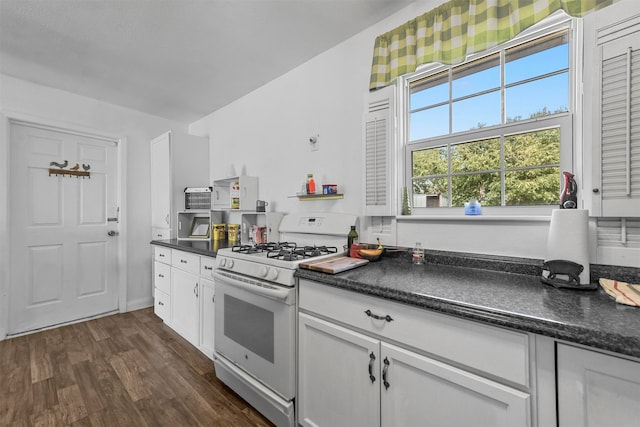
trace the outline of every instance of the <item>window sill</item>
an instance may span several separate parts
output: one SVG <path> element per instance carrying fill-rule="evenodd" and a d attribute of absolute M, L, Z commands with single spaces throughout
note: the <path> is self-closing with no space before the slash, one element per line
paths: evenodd
<path fill-rule="evenodd" d="M 400 215 L 396 216 L 397 221 L 448 221 L 489 222 L 493 221 L 498 222 L 502 221 L 525 222 L 550 222 L 552 216 L 550 215 Z"/>

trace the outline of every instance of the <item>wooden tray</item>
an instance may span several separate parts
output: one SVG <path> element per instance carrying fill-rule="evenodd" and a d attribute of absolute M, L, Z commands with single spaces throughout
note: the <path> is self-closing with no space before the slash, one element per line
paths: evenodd
<path fill-rule="evenodd" d="M 365 259 L 361 259 L 342 256 L 335 256 L 335 257 L 306 261 L 301 263 L 299 267 L 323 272 L 333 274 L 353 269 L 367 264 L 369 261 Z"/>

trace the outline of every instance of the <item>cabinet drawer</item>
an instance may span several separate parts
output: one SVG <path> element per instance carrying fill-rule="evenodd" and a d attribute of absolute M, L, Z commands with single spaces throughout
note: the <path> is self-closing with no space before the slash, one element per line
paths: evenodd
<path fill-rule="evenodd" d="M 173 249 L 171 254 L 172 266 L 188 272 L 193 274 L 197 276 L 200 274 L 200 256 L 198 255 Z"/>
<path fill-rule="evenodd" d="M 215 263 L 215 258 L 211 257 L 203 256 L 201 256 L 200 263 L 201 267 L 200 276 L 205 278 L 210 279 L 213 277 L 213 271 Z"/>
<path fill-rule="evenodd" d="M 169 265 L 158 262 L 154 262 L 154 287 L 162 292 L 169 294 L 171 289 L 170 286 L 171 275 L 170 271 L 171 267 Z"/>
<path fill-rule="evenodd" d="M 353 292 L 327 286 L 306 280 L 300 280 L 299 301 L 300 310 L 311 312 L 388 340 L 392 340 L 402 345 L 410 346 L 433 356 L 454 362 L 525 387 L 529 387 L 529 338 L 527 334 L 491 326 L 438 313 Z M 386 315 L 392 320 L 385 320 Z M 382 317 L 377 319 L 372 316 Z"/>
<path fill-rule="evenodd" d="M 167 264 L 171 264 L 171 249 L 166 247 L 158 246 L 154 246 L 154 260 L 163 263 Z"/>
<path fill-rule="evenodd" d="M 166 322 L 170 321 L 171 306 L 169 294 L 161 291 L 156 288 L 154 292 L 154 313 Z"/>

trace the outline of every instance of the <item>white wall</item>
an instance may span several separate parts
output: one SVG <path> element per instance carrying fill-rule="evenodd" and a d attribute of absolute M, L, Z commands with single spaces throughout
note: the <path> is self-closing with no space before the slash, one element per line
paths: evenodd
<path fill-rule="evenodd" d="M 126 139 L 125 146 L 126 172 L 126 211 L 122 212 L 126 217 L 127 229 L 121 234 L 126 237 L 126 250 L 128 258 L 128 268 L 126 275 L 128 286 L 127 304 L 129 309 L 152 304 L 150 231 L 149 160 L 149 140 L 170 129 L 186 131 L 185 125 L 55 89 L 38 85 L 19 79 L 0 74 L 0 112 L 5 116 L 0 131 L 0 172 L 3 182 L 0 186 L 0 276 L 0 310 L 6 306 L 6 280 L 8 276 L 7 253 L 8 238 L 7 234 L 10 221 L 7 217 L 7 203 L 8 191 L 6 187 L 8 168 L 7 162 L 9 146 L 7 136 L 6 118 L 18 117 L 46 124 L 86 131 L 90 130 L 98 134 Z M 0 315 L 0 338 L 4 329 L 6 320 Z"/>
<path fill-rule="evenodd" d="M 259 197 L 269 201 L 272 209 L 284 212 L 297 211 L 330 211 L 362 214 L 363 169 L 362 162 L 362 126 L 365 101 L 368 91 L 370 68 L 375 37 L 433 8 L 441 1 L 419 1 L 233 103 L 192 124 L 191 133 L 210 136 L 212 165 L 210 176 L 215 179 L 227 177 L 231 171 L 259 176 Z M 420 222 L 413 220 L 397 222 L 396 236 L 382 238 L 384 243 L 411 247 L 418 239 L 429 249 L 497 254 L 534 258 L 544 258 L 549 221 L 507 222 L 486 221 Z M 289 197 L 299 191 L 307 172 L 315 173 L 317 186 L 323 183 L 336 183 L 345 195 L 344 200 L 303 202 Z M 308 136 L 319 134 L 319 151 L 309 152 Z M 365 230 L 362 237 L 374 242 L 376 235 Z"/>

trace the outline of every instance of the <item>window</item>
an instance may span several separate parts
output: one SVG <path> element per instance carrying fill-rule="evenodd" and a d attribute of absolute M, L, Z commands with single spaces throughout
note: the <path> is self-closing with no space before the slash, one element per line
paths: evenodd
<path fill-rule="evenodd" d="M 572 170 L 572 83 L 575 79 L 571 64 L 572 42 L 571 20 L 567 18 L 561 22 L 531 31 L 497 48 L 476 56 L 457 66 L 432 66 L 405 78 L 405 141 L 406 145 L 405 174 L 406 185 L 411 190 L 414 213 L 433 213 L 433 208 L 461 207 L 471 199 L 479 200 L 484 207 L 556 207 L 559 202 L 562 170 Z"/>

